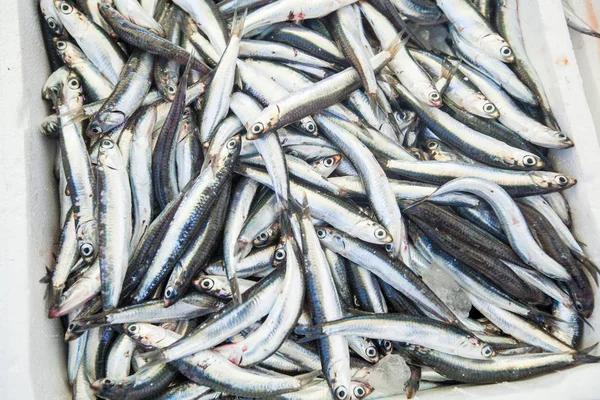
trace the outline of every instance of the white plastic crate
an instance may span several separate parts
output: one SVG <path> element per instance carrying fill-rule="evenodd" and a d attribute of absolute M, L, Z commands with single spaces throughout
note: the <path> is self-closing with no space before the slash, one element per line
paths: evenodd
<path fill-rule="evenodd" d="M 38 134 L 38 125 L 48 113 L 48 105 L 41 99 L 40 90 L 49 72 L 39 26 L 36 0 L 3 0 L 0 10 L 0 35 L 2 46 L 0 67 L 0 206 L 0 398 L 6 400 L 59 400 L 72 398 L 66 380 L 66 356 L 62 328 L 58 322 L 47 320 L 43 296 L 45 287 L 38 282 L 52 262 L 52 244 L 58 240 L 58 216 L 57 195 L 52 171 L 56 144 Z M 565 193 L 572 207 L 576 236 L 587 245 L 586 250 L 596 263 L 600 263 L 600 249 L 596 242 L 600 235 L 600 148 L 590 105 L 600 121 L 599 94 L 600 40 L 581 46 L 576 34 L 572 35 L 578 50 L 576 59 L 559 0 L 520 0 L 521 14 L 527 48 L 548 92 L 553 109 L 562 128 L 575 142 L 575 148 L 554 153 L 552 157 L 557 169 L 577 178 L 580 183 Z M 529 399 L 533 398 L 558 399 L 600 399 L 600 365 L 586 365 L 534 379 L 507 384 L 452 388 L 418 393 L 417 398 L 428 399 Z M 590 320 L 597 332 L 586 332 L 585 345 L 599 341 L 600 323 L 597 312 Z M 599 0 L 572 0 L 578 10 L 577 2 L 595 3 L 596 14 L 600 7 Z M 587 78 L 584 85 L 579 71 Z M 593 88 L 590 79 L 595 79 Z"/>

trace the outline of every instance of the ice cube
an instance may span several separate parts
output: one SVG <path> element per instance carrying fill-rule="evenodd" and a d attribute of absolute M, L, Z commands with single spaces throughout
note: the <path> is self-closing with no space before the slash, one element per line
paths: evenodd
<path fill-rule="evenodd" d="M 378 398 L 383 395 L 389 396 L 395 394 L 400 394 L 404 393 L 404 385 L 410 377 L 410 369 L 401 355 L 393 354 L 389 354 L 378 361 L 371 369 L 368 379 L 368 383 L 374 390 L 373 394 L 368 398 Z"/>
<path fill-rule="evenodd" d="M 459 317 L 465 318 L 468 316 L 472 306 L 470 300 L 466 294 L 458 285 L 446 272 L 435 265 L 429 264 L 427 267 L 422 269 L 421 274 L 423 280 L 442 301 Z"/>

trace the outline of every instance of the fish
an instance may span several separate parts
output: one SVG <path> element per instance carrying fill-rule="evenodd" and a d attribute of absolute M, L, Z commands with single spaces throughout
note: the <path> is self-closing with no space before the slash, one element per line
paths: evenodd
<path fill-rule="evenodd" d="M 582 348 L 582 336 L 593 320 L 599 269 L 592 249 L 579 241 L 580 219 L 571 218 L 569 204 L 580 173 L 552 160 L 576 144 L 556 122 L 551 92 L 524 40 L 517 0 L 309 0 L 173 0 L 40 0 L 40 22 L 50 68 L 40 95 L 51 107 L 38 128 L 54 158 L 39 179 L 54 177 L 60 213 L 51 208 L 39 211 L 57 217 L 56 232 L 45 241 L 52 256 L 43 278 L 47 318 L 64 317 L 64 356 L 51 360 L 54 370 L 64 368 L 73 398 L 182 399 L 249 398 L 358 400 L 405 394 L 409 399 L 421 390 L 464 383 L 487 384 L 526 379 L 583 364 L 598 363 L 594 347 Z M 567 22 L 577 30 L 595 35 L 570 9 L 564 9 Z M 42 187 L 55 193 L 44 179 Z"/>

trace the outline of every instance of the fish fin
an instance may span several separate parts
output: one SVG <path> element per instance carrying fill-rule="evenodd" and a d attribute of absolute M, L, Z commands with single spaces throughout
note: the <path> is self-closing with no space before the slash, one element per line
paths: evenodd
<path fill-rule="evenodd" d="M 149 368 L 167 363 L 167 360 L 164 354 L 163 349 L 158 349 L 152 351 L 140 354 L 136 356 L 138 361 L 145 361 L 145 364 L 140 368 L 145 370 Z"/>
<path fill-rule="evenodd" d="M 52 276 L 53 270 L 51 269 L 47 266 L 45 266 L 46 272 L 46 274 L 39 280 L 39 284 L 40 283 L 46 284 L 51 282 L 51 278 Z"/>
<path fill-rule="evenodd" d="M 195 59 L 195 55 L 196 51 L 193 47 L 190 52 L 190 55 L 187 63 L 184 72 L 181 77 L 178 86 L 178 92 L 182 90 L 185 97 L 186 88 L 188 79 L 193 61 Z M 185 104 L 185 99 L 184 102 Z"/>
<path fill-rule="evenodd" d="M 436 82 L 435 86 L 438 91 L 441 96 L 448 87 L 462 62 L 460 58 L 456 64 L 452 63 L 449 58 L 444 58 L 442 65 L 442 71 L 440 80 Z"/>
<path fill-rule="evenodd" d="M 537 317 L 534 319 L 539 320 L 540 320 L 544 323 L 549 325 L 553 327 L 557 327 L 557 324 L 562 323 L 568 323 L 568 322 L 564 320 L 554 316 L 553 315 L 543 311 L 541 311 L 535 308 L 531 307 L 530 309 L 530 313 L 531 315 Z"/>
<path fill-rule="evenodd" d="M 59 113 L 57 107 L 57 116 L 59 120 L 59 123 L 61 126 L 71 124 L 76 124 L 86 120 L 92 116 L 86 114 L 83 107 L 77 107 L 72 109 Z"/>
<path fill-rule="evenodd" d="M 300 383 L 301 387 L 305 387 L 314 385 L 320 382 L 319 380 L 315 380 L 315 377 L 316 378 L 322 374 L 322 370 L 315 370 L 310 372 L 302 374 L 295 376 L 295 380 L 296 379 L 301 382 Z"/>
<path fill-rule="evenodd" d="M 409 38 L 408 36 L 403 39 L 404 33 L 404 31 L 401 31 L 394 39 L 390 44 L 390 45 L 384 50 L 389 52 L 390 54 L 390 60 L 405 46 Z"/>
<path fill-rule="evenodd" d="M 237 269 L 236 267 L 241 257 L 242 251 L 239 246 L 235 246 L 235 249 L 233 257 L 235 261 L 235 266 L 228 265 L 228 269 L 226 265 L 226 273 L 232 294 L 232 298 L 235 304 L 242 304 L 242 293 L 240 289 L 238 280 L 237 275 Z"/>
<path fill-rule="evenodd" d="M 597 348 L 599 344 L 597 341 L 596 343 L 580 350 L 578 350 L 578 353 L 581 354 L 589 354 Z"/>
<path fill-rule="evenodd" d="M 376 313 L 374 312 L 370 312 L 353 308 L 345 308 L 344 311 L 345 316 L 347 317 L 364 316 L 369 315 L 373 315 Z"/>
<path fill-rule="evenodd" d="M 584 317 L 578 314 L 577 315 L 578 319 L 580 320 L 593 331 L 595 331 L 595 329 L 593 325 Z"/>
<path fill-rule="evenodd" d="M 305 336 L 298 341 L 299 344 L 309 342 L 320 338 L 326 336 L 323 330 L 322 325 L 310 325 L 306 326 L 299 326 L 295 328 L 295 333 L 299 335 Z"/>
<path fill-rule="evenodd" d="M 582 261 L 581 261 L 584 266 L 592 276 L 596 276 L 596 275 L 600 274 L 600 268 L 587 258 L 586 258 Z M 598 284 L 598 281 L 596 277 L 596 283 Z"/>
<path fill-rule="evenodd" d="M 405 212 L 411 208 L 412 208 L 428 200 L 432 197 L 435 192 L 434 193 L 419 200 L 409 205 L 402 210 L 404 212 Z"/>

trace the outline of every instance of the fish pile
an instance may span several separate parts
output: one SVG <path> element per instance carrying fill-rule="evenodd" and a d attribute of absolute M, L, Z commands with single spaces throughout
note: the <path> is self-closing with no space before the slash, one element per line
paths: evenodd
<path fill-rule="evenodd" d="M 561 192 L 576 184 L 576 180 L 552 169 L 547 149 L 567 149 L 574 144 L 558 127 L 539 77 L 525 51 L 518 14 L 519 0 L 221 0 L 113 0 L 40 0 L 43 31 L 52 72 L 41 93 L 55 108 L 42 124 L 41 133 L 57 142 L 56 174 L 59 195 L 61 232 L 55 263 L 45 278 L 49 318 L 63 317 L 68 345 L 68 378 L 75 399 L 212 399 L 216 398 L 343 399 L 378 398 L 462 383 L 478 384 L 520 380 L 599 359 L 580 346 L 583 325 L 594 309 L 593 287 L 598 271 L 570 230 L 570 209 Z"/>

